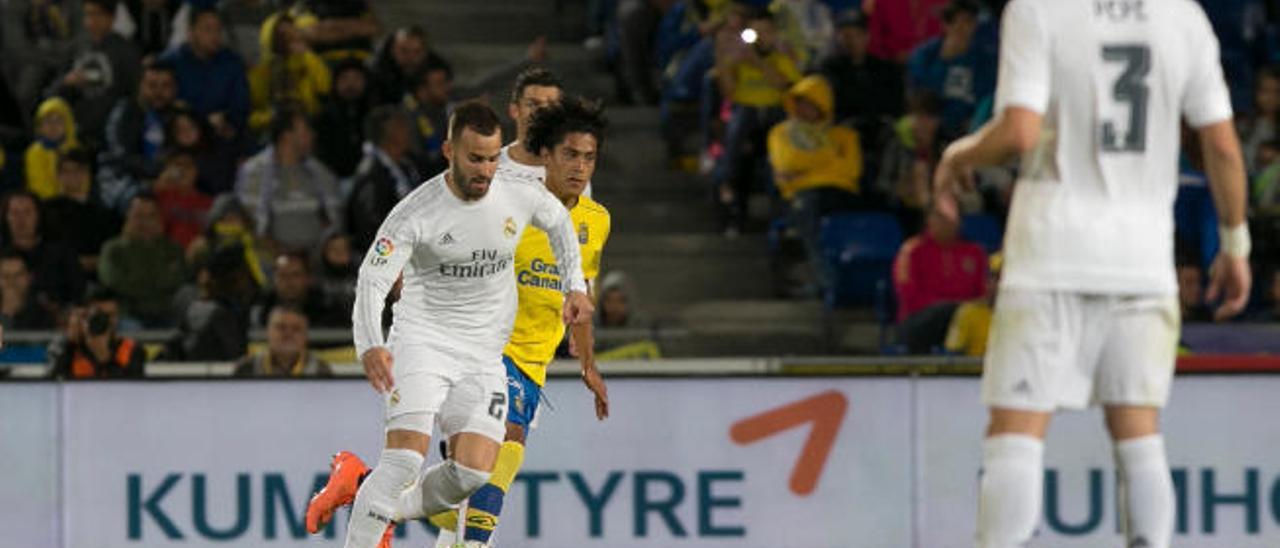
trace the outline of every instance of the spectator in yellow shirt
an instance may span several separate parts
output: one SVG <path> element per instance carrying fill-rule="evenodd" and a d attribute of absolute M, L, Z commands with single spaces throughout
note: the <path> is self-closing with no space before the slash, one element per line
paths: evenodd
<path fill-rule="evenodd" d="M 721 94 L 733 103 L 732 113 L 725 131 L 724 150 L 714 174 L 721 204 L 726 208 L 726 234 L 737 234 L 745 220 L 747 196 L 754 186 L 756 169 L 763 156 L 768 129 L 785 117 L 782 108 L 784 93 L 801 77 L 793 54 L 786 50 L 772 17 L 767 11 L 756 11 L 746 18 L 747 26 L 736 40 L 730 38 L 717 46 L 716 72 Z"/>
<path fill-rule="evenodd" d="M 957 308 L 952 318 L 945 342 L 945 347 L 948 351 L 972 357 L 981 357 L 985 355 L 993 308 L 996 298 L 1002 259 L 1001 254 L 997 253 L 990 256 L 986 292 L 983 298 L 963 303 Z"/>
<path fill-rule="evenodd" d="M 260 61 L 248 74 L 252 110 L 249 125 L 255 132 L 261 132 L 268 126 L 274 114 L 275 105 L 286 103 L 295 103 L 310 117 L 315 117 L 320 110 L 322 99 L 329 94 L 331 86 L 331 73 L 320 57 L 309 49 L 299 32 L 292 17 L 287 14 L 279 13 L 270 16 L 262 25 L 260 33 L 261 51 Z"/>
<path fill-rule="evenodd" d="M 825 288 L 831 277 L 822 266 L 819 243 L 820 221 L 823 216 L 840 211 L 860 208 L 859 180 L 862 170 L 862 153 L 858 134 L 853 129 L 833 124 L 834 101 L 832 88 L 825 78 L 815 75 L 804 78 L 789 90 L 783 102 L 788 118 L 770 129 L 767 140 L 768 154 L 776 185 L 782 197 L 790 203 L 792 226 L 800 233 L 820 289 Z"/>
<path fill-rule="evenodd" d="M 59 154 L 78 147 L 75 120 L 69 105 L 63 98 L 53 97 L 42 102 L 38 108 L 34 119 L 35 138 L 25 153 L 26 187 L 43 201 L 59 196 L 60 191 L 56 170 Z"/>

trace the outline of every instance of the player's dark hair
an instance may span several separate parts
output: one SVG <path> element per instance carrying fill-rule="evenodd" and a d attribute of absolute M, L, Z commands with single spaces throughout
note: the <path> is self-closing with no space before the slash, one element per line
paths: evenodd
<path fill-rule="evenodd" d="M 269 125 L 269 136 L 271 145 L 278 144 L 283 136 L 294 128 L 295 121 L 300 118 L 306 119 L 305 113 L 297 104 L 290 102 L 287 102 L 276 105 L 274 114 Z"/>
<path fill-rule="evenodd" d="M 976 17 L 980 12 L 980 7 L 975 0 L 951 0 L 942 10 L 941 15 L 944 22 L 949 23 L 953 22 L 956 17 L 963 13 Z"/>
<path fill-rule="evenodd" d="M 536 155 L 545 150 L 550 150 L 563 143 L 567 135 L 573 133 L 585 133 L 594 136 L 598 147 L 602 146 L 608 122 L 604 115 L 602 106 L 596 102 L 580 97 L 566 99 L 557 104 L 540 109 L 534 113 L 524 144 L 527 150 Z"/>
<path fill-rule="evenodd" d="M 83 0 L 82 5 L 94 5 L 98 7 L 108 14 L 109 16 L 114 17 L 118 6 L 118 0 Z"/>
<path fill-rule="evenodd" d="M 448 137 L 452 141 L 460 138 L 464 130 L 469 129 L 478 134 L 484 136 L 493 135 L 500 130 L 500 120 L 496 111 L 484 101 L 472 100 L 463 103 L 457 106 L 450 117 Z"/>
<path fill-rule="evenodd" d="M 368 140 L 376 145 L 380 145 L 385 141 L 388 128 L 391 127 L 393 121 L 402 121 L 407 124 L 411 124 L 409 116 L 403 109 L 395 105 L 382 105 L 371 111 L 364 120 L 364 134 Z"/>
<path fill-rule="evenodd" d="M 559 77 L 545 67 L 538 66 L 535 66 L 524 69 L 516 78 L 511 97 L 510 103 L 518 103 L 526 88 L 533 86 L 546 87 L 553 87 L 563 91 L 563 84 Z"/>

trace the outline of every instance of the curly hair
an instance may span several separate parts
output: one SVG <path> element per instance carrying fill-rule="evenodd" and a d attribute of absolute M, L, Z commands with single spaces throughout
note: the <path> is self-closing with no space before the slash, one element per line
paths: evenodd
<path fill-rule="evenodd" d="M 524 143 L 525 149 L 537 156 L 544 149 L 549 150 L 562 143 L 569 133 L 584 133 L 592 135 L 596 139 L 597 147 L 602 147 L 608 122 L 603 113 L 603 106 L 598 101 L 590 101 L 581 97 L 565 99 L 557 104 L 537 110 L 534 114 Z"/>

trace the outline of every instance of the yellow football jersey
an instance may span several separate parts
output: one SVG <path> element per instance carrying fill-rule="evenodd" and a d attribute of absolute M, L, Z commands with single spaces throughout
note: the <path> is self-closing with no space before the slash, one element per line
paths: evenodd
<path fill-rule="evenodd" d="M 519 302 L 514 326 L 504 352 L 521 370 L 540 386 L 544 384 L 546 376 L 546 366 L 554 357 L 556 349 L 563 338 L 566 327 L 562 318 L 563 297 L 561 281 L 554 254 L 545 232 L 529 226 L 524 232 L 515 252 L 515 268 Z M 599 273 L 603 248 L 610 232 L 611 224 L 609 213 L 603 206 L 582 195 L 570 213 L 579 239 L 583 274 L 589 280 L 595 279 Z"/>

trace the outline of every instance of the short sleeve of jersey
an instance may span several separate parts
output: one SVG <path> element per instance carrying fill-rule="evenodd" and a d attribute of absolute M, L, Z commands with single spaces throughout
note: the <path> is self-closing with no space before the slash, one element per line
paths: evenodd
<path fill-rule="evenodd" d="M 579 241 L 582 251 L 582 267 L 584 277 L 588 280 L 598 279 L 601 268 L 603 249 L 609 236 L 611 228 L 611 219 L 604 207 L 593 201 L 583 205 L 589 208 L 584 220 L 585 227 L 579 227 Z M 583 228 L 587 230 L 583 234 Z"/>
<path fill-rule="evenodd" d="M 1193 128 L 1199 128 L 1215 123 L 1231 119 L 1232 111 L 1229 92 L 1225 82 L 1219 56 L 1219 43 L 1202 9 L 1196 4 L 1190 7 L 1196 21 L 1191 25 L 1194 30 L 1186 35 L 1195 45 L 1188 49 L 1188 62 L 1192 64 L 1189 74 L 1189 79 L 1182 102 L 1182 113 Z"/>
<path fill-rule="evenodd" d="M 1035 4 L 1027 0 L 1013 0 L 1005 9 L 1002 23 L 998 81 L 996 95 L 996 106 L 997 112 L 1010 107 L 1023 107 L 1043 114 L 1047 108 L 1050 96 L 1050 78 L 1052 63 L 1048 30 L 1042 23 Z"/>

